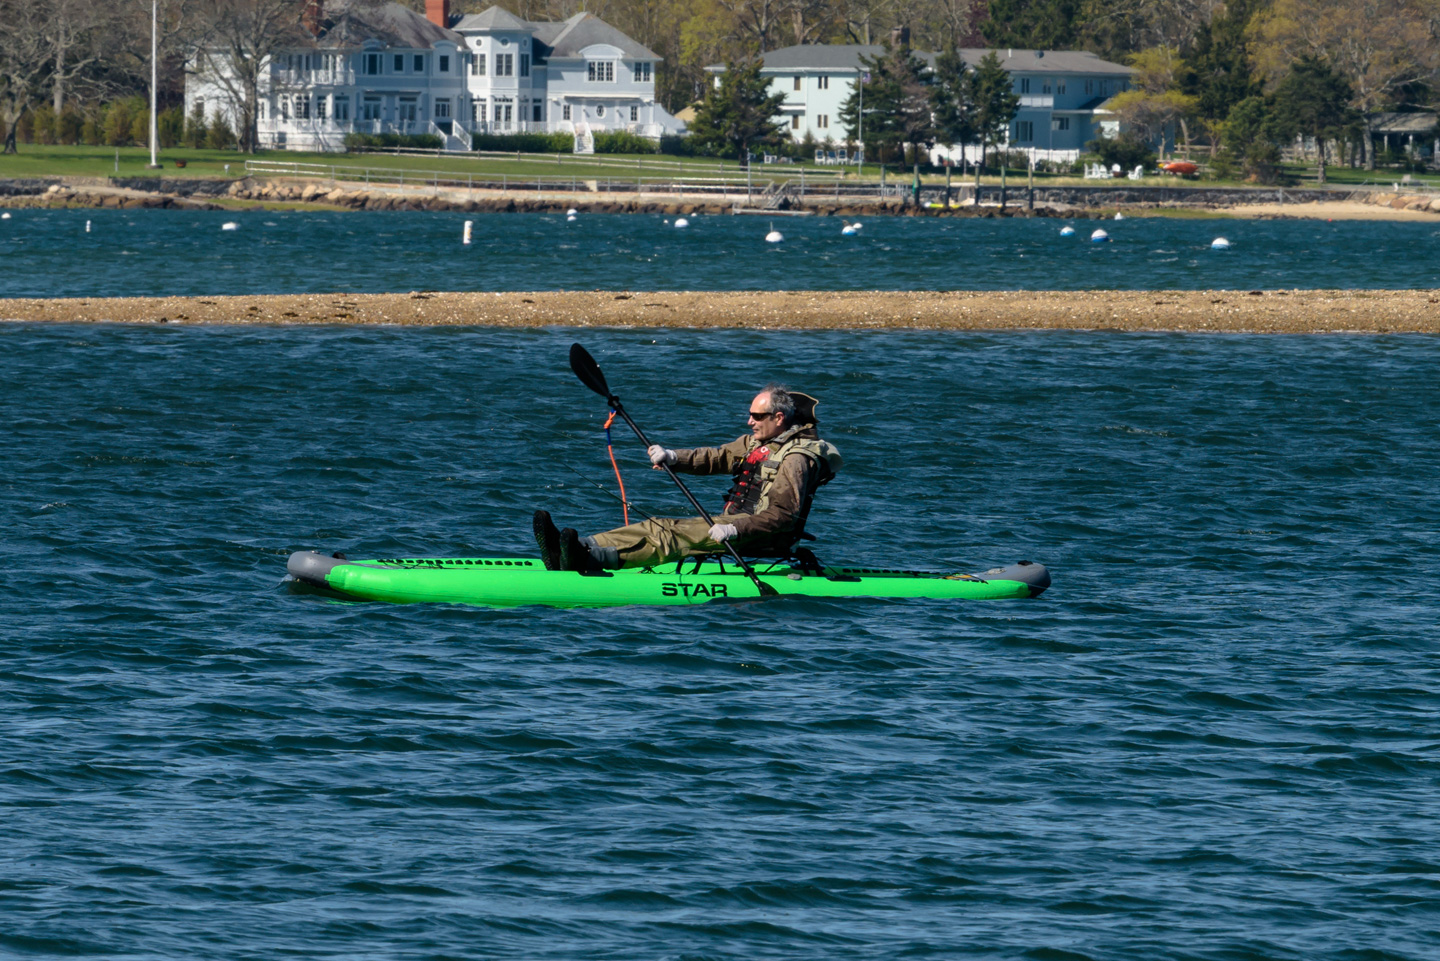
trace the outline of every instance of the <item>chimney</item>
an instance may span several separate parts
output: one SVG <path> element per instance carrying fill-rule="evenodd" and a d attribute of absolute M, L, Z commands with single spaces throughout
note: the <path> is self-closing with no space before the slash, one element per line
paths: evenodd
<path fill-rule="evenodd" d="M 897 47 L 908 48 L 910 44 L 910 30 L 908 26 L 894 26 L 891 32 L 891 43 L 892 47 Z"/>
<path fill-rule="evenodd" d="M 306 0 L 301 19 L 303 27 L 313 36 L 319 36 L 324 15 L 324 9 L 323 0 Z"/>
<path fill-rule="evenodd" d="M 426 0 L 426 16 L 429 21 L 443 28 L 450 28 L 450 5 L 449 0 Z"/>

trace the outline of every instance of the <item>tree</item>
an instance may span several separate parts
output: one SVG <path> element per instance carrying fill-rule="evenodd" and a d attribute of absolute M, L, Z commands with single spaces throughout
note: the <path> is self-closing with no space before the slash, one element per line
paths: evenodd
<path fill-rule="evenodd" d="M 238 121 L 236 132 L 241 151 L 253 153 L 257 145 L 258 90 L 261 78 L 269 68 L 270 60 L 285 49 L 314 42 L 299 20 L 306 0 L 200 0 L 199 12 L 203 31 L 195 48 L 194 67 L 197 73 L 219 85 L 226 93 Z"/>
<path fill-rule="evenodd" d="M 988 7 L 989 17 L 979 26 L 986 42 L 995 47 L 1014 47 L 1032 49 L 1070 49 L 1076 46 L 1076 25 L 1080 18 L 1081 0 L 990 0 Z"/>
<path fill-rule="evenodd" d="M 952 46 L 937 57 L 930 92 L 936 140 L 950 146 L 960 145 L 963 163 L 965 145 L 976 140 L 979 134 L 977 105 L 975 101 L 974 72 L 967 68 L 957 49 Z"/>
<path fill-rule="evenodd" d="M 4 154 L 16 154 L 17 125 L 37 97 L 50 64 L 50 49 L 45 40 L 49 14 L 44 5 L 33 0 L 0 0 L 0 63 L 0 119 L 5 129 Z"/>
<path fill-rule="evenodd" d="M 1222 140 L 1223 123 L 1237 103 L 1262 94 L 1262 86 L 1255 78 L 1247 41 L 1250 24 L 1257 11 L 1264 7 L 1268 0 L 1233 0 L 1215 14 L 1184 51 L 1185 69 L 1178 73 L 1183 92 L 1196 98 L 1196 114 L 1210 136 L 1212 158 L 1217 153 Z"/>
<path fill-rule="evenodd" d="M 1007 140 L 1010 123 L 1018 113 L 1020 98 L 1013 90 L 1014 83 L 995 52 L 991 51 L 977 65 L 973 80 L 976 125 L 981 146 L 981 165 L 984 164 L 988 146 Z M 977 165 L 977 183 L 979 174 Z"/>
<path fill-rule="evenodd" d="M 1309 56 L 1301 56 L 1275 90 L 1275 117 L 1279 128 L 1287 133 L 1298 133 L 1313 138 L 1316 144 L 1318 183 L 1326 183 L 1326 145 L 1328 140 L 1338 138 L 1344 129 L 1357 121 L 1356 112 L 1347 105 L 1353 92 L 1348 81 L 1322 60 Z"/>
<path fill-rule="evenodd" d="M 1178 127 L 1184 144 L 1188 148 L 1190 139 L 1188 121 L 1198 108 L 1198 98 L 1179 90 L 1179 77 L 1186 68 L 1174 47 L 1161 46 L 1148 49 L 1131 56 L 1131 65 L 1137 70 L 1132 78 L 1133 88 L 1115 95 L 1108 108 L 1119 117 L 1122 125 L 1136 131 L 1145 141 L 1152 143 L 1158 141 L 1163 145 L 1166 132 Z"/>
<path fill-rule="evenodd" d="M 917 175 L 919 148 L 934 143 L 935 132 L 926 66 L 911 50 L 908 44 L 887 45 L 884 53 L 871 57 L 861 56 L 861 73 L 870 75 L 862 93 L 858 84 L 841 106 L 840 117 L 851 139 L 899 150 L 906 144 L 915 145 Z M 865 101 L 863 122 L 858 108 L 861 96 Z"/>
<path fill-rule="evenodd" d="M 1440 25 L 1440 0 L 1275 0 L 1274 4 L 1253 23 L 1251 31 L 1258 70 L 1274 84 L 1291 71 L 1291 65 L 1303 56 L 1322 59 L 1349 82 L 1351 105 L 1361 112 L 1366 132 L 1363 142 L 1368 169 L 1374 169 L 1375 162 L 1370 117 L 1409 87 L 1432 80 L 1440 66 L 1440 43 L 1436 43 Z"/>
<path fill-rule="evenodd" d="M 1259 95 L 1246 98 L 1233 107 L 1221 130 L 1225 147 L 1217 159 L 1217 170 L 1239 165 L 1247 179 L 1263 183 L 1276 182 L 1281 157 L 1280 145 L 1286 137 L 1273 115 L 1273 106 Z"/>
<path fill-rule="evenodd" d="M 696 111 L 696 117 L 690 128 L 692 138 L 699 144 L 726 154 L 735 149 L 747 161 L 752 146 L 776 141 L 781 135 L 781 125 L 773 119 L 778 114 L 786 96 L 784 92 L 769 94 L 770 81 L 761 75 L 761 63 L 758 59 L 746 62 L 728 62 L 718 85 L 707 88 L 706 96 Z"/>

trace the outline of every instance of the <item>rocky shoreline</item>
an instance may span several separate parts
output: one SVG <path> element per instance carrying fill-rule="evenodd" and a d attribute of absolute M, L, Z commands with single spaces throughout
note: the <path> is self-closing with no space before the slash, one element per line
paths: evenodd
<path fill-rule="evenodd" d="M 219 297 L 24 299 L 0 300 L 0 320 L 35 322 L 160 324 L 339 325 L 403 325 L 525 327 L 561 326 L 792 329 L 1066 330 L 1231 333 L 1440 333 L 1440 291 L 1418 290 L 1209 291 L 860 292 L 413 292 L 402 294 L 322 294 Z"/>
<path fill-rule="evenodd" d="M 341 181 L 250 177 L 234 180 L 164 179 L 40 178 L 0 181 L 0 206 L 16 208 L 137 208 L 227 210 L 281 206 L 303 209 L 385 211 L 442 211 L 476 213 L 561 213 L 572 208 L 588 213 L 650 213 L 667 215 L 728 214 L 745 205 L 759 206 L 761 199 L 738 196 L 645 194 L 581 187 L 573 191 L 527 189 L 523 183 L 499 190 L 493 185 L 474 186 L 378 185 Z M 976 203 L 974 185 L 957 184 L 948 196 L 943 188 L 927 185 L 919 207 L 904 198 L 810 194 L 802 198 L 782 197 L 773 213 L 804 213 L 821 216 L 1031 217 L 1098 218 L 1122 209 L 1132 214 L 1184 210 L 1255 217 L 1332 218 L 1339 203 L 1347 205 L 1346 216 L 1358 219 L 1440 219 L 1440 195 L 1411 191 L 1341 191 L 1134 186 L 1036 187 L 1032 199 L 1024 186 L 1009 186 L 1001 207 L 1001 188 L 985 184 Z"/>

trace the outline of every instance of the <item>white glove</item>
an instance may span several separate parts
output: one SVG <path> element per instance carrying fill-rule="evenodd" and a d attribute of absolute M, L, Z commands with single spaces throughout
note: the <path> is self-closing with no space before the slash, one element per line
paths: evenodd
<path fill-rule="evenodd" d="M 659 445 L 651 445 L 647 450 L 648 455 L 652 465 L 658 467 L 664 464 L 671 464 L 675 463 L 677 456 L 675 450 L 664 448 Z"/>
<path fill-rule="evenodd" d="M 722 543 L 738 535 L 738 530 L 736 526 L 732 524 L 720 524 L 716 523 L 710 528 L 707 536 L 713 541 Z"/>

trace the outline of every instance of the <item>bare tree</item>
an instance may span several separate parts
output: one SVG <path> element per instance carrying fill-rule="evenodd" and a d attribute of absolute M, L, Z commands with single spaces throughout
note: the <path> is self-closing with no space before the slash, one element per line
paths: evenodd
<path fill-rule="evenodd" d="M 51 50 L 45 39 L 50 15 L 43 4 L 27 0 L 0 0 L 0 22 L 5 25 L 0 31 L 0 119 L 5 125 L 4 154 L 16 154 L 16 125 L 38 96 L 51 64 Z"/>
<path fill-rule="evenodd" d="M 217 84 L 225 91 L 236 113 L 236 131 L 241 151 L 253 153 L 257 145 L 258 90 L 273 58 L 286 49 L 314 42 L 299 20 L 306 0 L 200 0 L 199 15 L 204 29 L 195 47 L 193 67 L 196 74 Z"/>
<path fill-rule="evenodd" d="M 835 20 L 835 4 L 830 0 L 781 0 L 781 13 L 789 22 L 791 39 L 794 44 L 805 44 L 819 42 Z"/>
<path fill-rule="evenodd" d="M 752 44 L 756 52 L 763 53 L 775 48 L 774 36 L 780 23 L 783 11 L 782 0 L 718 0 L 719 4 L 734 17 L 735 28 Z"/>

